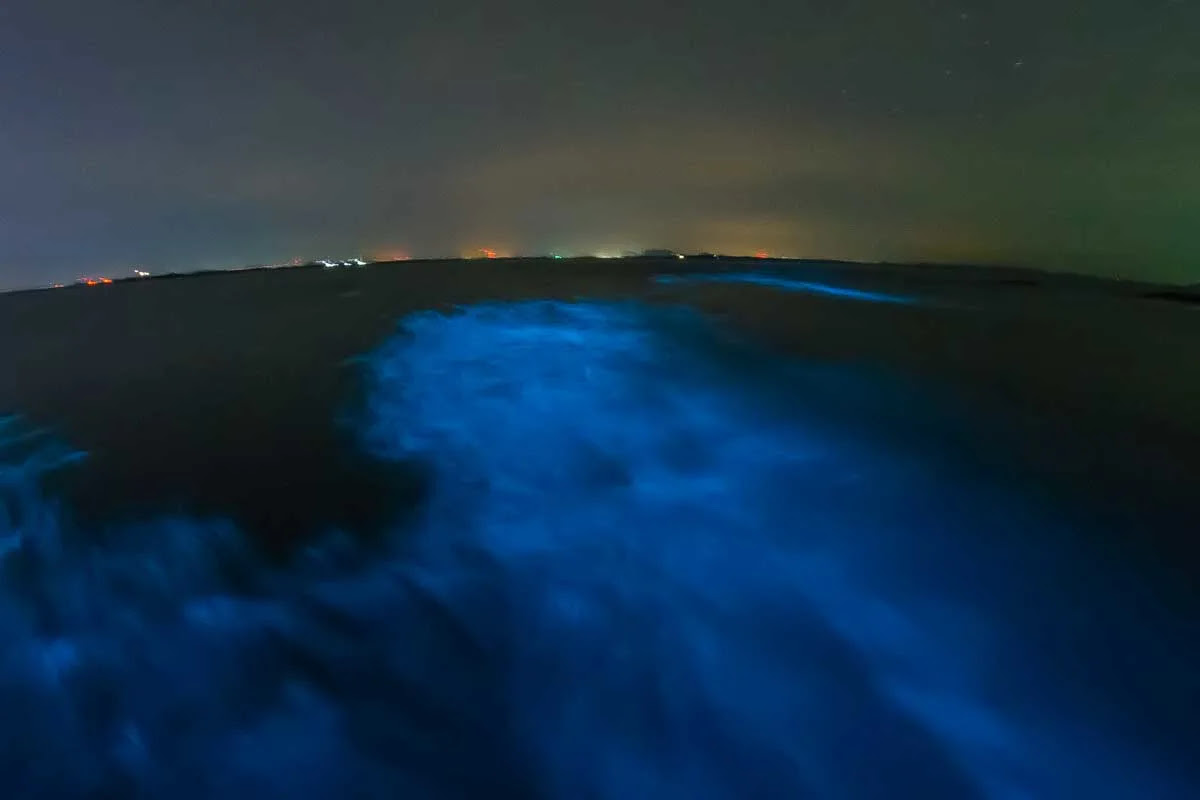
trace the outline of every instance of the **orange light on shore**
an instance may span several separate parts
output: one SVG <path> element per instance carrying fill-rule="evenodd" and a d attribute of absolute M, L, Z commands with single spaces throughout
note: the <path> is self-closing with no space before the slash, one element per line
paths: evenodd
<path fill-rule="evenodd" d="M 372 256 L 373 260 L 381 263 L 407 261 L 411 260 L 411 256 L 407 251 L 401 250 L 385 250 L 376 252 Z"/>
<path fill-rule="evenodd" d="M 760 259 L 766 259 L 770 257 L 767 251 L 760 251 L 755 252 L 755 258 Z"/>
<path fill-rule="evenodd" d="M 494 259 L 498 258 L 497 251 L 484 248 L 486 249 L 481 249 L 480 253 L 483 253 L 485 258 L 490 259 Z"/>

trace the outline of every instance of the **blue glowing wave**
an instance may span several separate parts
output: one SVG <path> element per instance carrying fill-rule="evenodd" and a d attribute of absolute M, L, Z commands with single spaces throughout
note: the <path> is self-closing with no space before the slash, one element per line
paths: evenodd
<path fill-rule="evenodd" d="M 742 283 L 762 286 L 790 291 L 803 292 L 850 300 L 879 303 L 910 305 L 918 303 L 918 299 L 906 296 L 852 289 L 818 282 L 804 281 L 762 273 L 714 273 L 681 276 L 677 275 L 664 275 L 656 276 L 656 282 L 663 284 L 709 283 Z"/>
<path fill-rule="evenodd" d="M 1104 649 L 1129 639 L 1110 612 L 1124 601 L 1118 578 L 1102 584 L 1082 566 L 1075 584 L 1056 555 L 1057 526 L 1009 496 L 846 432 L 796 403 L 820 376 L 724 341 L 692 313 L 599 304 L 486 305 L 408 318 L 401 333 L 368 358 L 371 385 L 362 434 L 380 458 L 425 461 L 434 487 L 418 523 L 379 549 L 333 534 L 284 568 L 270 567 L 222 520 L 164 519 L 107 533 L 102 550 L 39 496 L 37 477 L 62 459 L 14 461 L 0 484 L 1 530 L 16 542 L 2 558 L 0 779 L 5 796 L 538 797 L 924 797 L 1186 797 L 1188 788 L 1157 741 L 1135 745 L 1141 728 L 1112 709 L 1113 697 L 1077 692 L 1103 671 Z M 1147 649 L 1143 668 L 1176 693 L 1188 685 Z M 1136 626 L 1157 641 L 1171 631 L 1144 614 Z M 1092 671 L 1065 670 L 1060 649 Z M 1079 633 L 1095 621 L 1098 638 Z"/>

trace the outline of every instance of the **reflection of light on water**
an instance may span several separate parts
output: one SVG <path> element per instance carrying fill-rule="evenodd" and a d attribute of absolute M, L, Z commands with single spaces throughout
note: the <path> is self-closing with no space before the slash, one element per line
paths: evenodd
<path fill-rule="evenodd" d="M 1056 532 L 1043 518 L 928 465 L 907 463 L 872 442 L 847 440 L 796 402 L 828 387 L 820 376 L 723 342 L 691 314 L 612 305 L 535 303 L 419 315 L 372 356 L 365 442 L 380 457 L 426 461 L 435 487 L 417 525 L 380 550 L 365 551 L 343 535 L 312 546 L 285 568 L 268 568 L 226 522 L 163 519 L 107 533 L 105 548 L 90 547 L 36 491 L 37 476 L 60 460 L 7 459 L 0 522 L 18 543 L 4 557 L 0 599 L 1 782 L 5 796 L 369 796 L 728 797 L 1170 797 L 1172 788 L 1112 734 L 1122 726 L 1069 695 L 1092 675 L 1066 673 L 1036 643 L 1059 632 L 1100 670 L 1104 652 L 1076 635 L 1070 614 L 1105 620 L 1106 597 L 1071 597 L 1049 558 Z M 16 441 L 15 423 L 0 438 Z"/>
<path fill-rule="evenodd" d="M 680 276 L 670 275 L 661 275 L 656 277 L 656 281 L 663 284 L 710 283 L 744 283 L 791 291 L 804 292 L 845 299 L 879 303 L 912 304 L 918 302 L 915 298 L 904 296 L 846 288 L 818 282 L 804 281 L 766 274 L 754 273 L 716 273 L 710 274 Z"/>

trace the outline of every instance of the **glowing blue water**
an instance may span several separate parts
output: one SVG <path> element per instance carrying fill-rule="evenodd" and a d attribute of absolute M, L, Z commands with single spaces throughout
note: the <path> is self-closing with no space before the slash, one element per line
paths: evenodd
<path fill-rule="evenodd" d="M 675 275 L 661 275 L 656 277 L 656 282 L 664 284 L 689 283 L 693 282 L 708 283 L 744 283 L 788 291 L 803 292 L 844 299 L 868 302 L 910 305 L 919 302 L 916 298 L 907 296 L 853 289 L 819 282 L 805 281 L 769 274 L 754 272 L 752 273 L 728 273 L 696 274 L 683 276 Z"/>
<path fill-rule="evenodd" d="M 822 390 L 826 377 L 725 342 L 689 313 L 610 305 L 533 303 L 419 315 L 368 360 L 372 379 L 363 440 L 378 457 L 426 462 L 434 487 L 418 524 L 379 549 L 334 535 L 284 568 L 268 568 L 229 525 L 217 520 L 160 520 L 122 531 L 77 532 L 37 492 L 38 477 L 62 459 L 13 460 L 0 479 L 9 549 L 2 562 L 0 779 L 5 797 L 83 796 L 452 797 L 1184 797 L 1168 741 L 1140 741 L 1149 725 L 1117 708 L 1113 681 L 1150 706 L 1158 699 L 1134 680 L 1148 675 L 1168 693 L 1188 685 L 1184 667 L 1139 639 L 1169 640 L 1172 629 L 1144 614 L 1133 627 L 1110 612 L 1130 603 L 1129 586 L 1057 547 L 1058 527 L 1008 494 L 970 483 L 929 456 L 895 452 L 805 409 L 804 392 Z M 1141 662 L 1108 677 L 1103 664 L 1133 645 Z"/>

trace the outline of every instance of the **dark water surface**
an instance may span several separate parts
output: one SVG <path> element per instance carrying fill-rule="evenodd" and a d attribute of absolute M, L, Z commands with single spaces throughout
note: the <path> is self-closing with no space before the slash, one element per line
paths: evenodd
<path fill-rule="evenodd" d="M 1190 308 L 1148 304 L 1101 284 L 1010 285 L 1003 277 L 812 265 L 746 277 L 744 264 L 679 274 L 676 265 L 515 262 L 247 273 L 0 297 L 0 408 L 15 414 L 0 425 L 2 764 L 5 796 L 997 797 L 1193 797 L 1198 687 L 1194 489 L 1200 470 L 1200 397 L 1191 358 L 1200 339 L 1200 316 Z"/>

